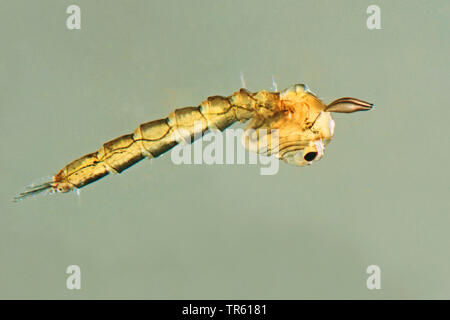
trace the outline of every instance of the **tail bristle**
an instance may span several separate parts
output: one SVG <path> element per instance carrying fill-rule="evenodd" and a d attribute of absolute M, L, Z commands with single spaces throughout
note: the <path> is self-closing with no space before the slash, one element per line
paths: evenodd
<path fill-rule="evenodd" d="M 13 202 L 18 202 L 25 199 L 29 197 L 32 197 L 42 193 L 53 193 L 53 186 L 54 182 L 52 181 L 48 181 L 40 184 L 32 184 L 32 185 L 25 187 L 26 191 L 19 193 L 18 195 L 13 198 Z"/>

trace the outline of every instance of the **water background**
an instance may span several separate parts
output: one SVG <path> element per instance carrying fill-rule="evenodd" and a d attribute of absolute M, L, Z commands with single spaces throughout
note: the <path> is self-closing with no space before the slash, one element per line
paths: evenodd
<path fill-rule="evenodd" d="M 81 299 L 89 298 L 162 299 L 243 299 L 256 298 L 281 299 L 340 298 L 345 299 L 450 298 L 449 129 L 449 1 L 375 1 L 381 8 L 382 30 L 368 30 L 366 9 L 374 1 L 28 1 L 6 0 L 0 2 L 0 151 L 0 298 Z M 278 175 L 261 177 L 258 165 L 174 166 L 168 154 L 156 160 L 141 162 L 120 175 L 110 176 L 81 190 L 80 198 L 75 193 L 31 199 L 17 204 L 10 201 L 24 185 L 56 172 L 70 161 L 97 149 L 108 140 L 133 131 L 138 124 L 167 116 L 174 108 L 197 105 L 209 95 L 229 95 L 241 86 L 239 73 L 243 73 L 249 90 L 270 89 L 272 75 L 281 89 L 296 83 L 305 83 L 326 102 L 348 95 L 375 103 L 373 112 L 335 115 L 336 133 L 321 161 L 303 169 L 281 163 Z M 66 290 L 66 267 L 73 264 L 82 267 L 82 290 Z M 382 271 L 382 290 L 366 289 L 366 268 L 375 263 Z M 81 6 L 81 30 L 67 30 L 65 22 L 69 4 Z"/>

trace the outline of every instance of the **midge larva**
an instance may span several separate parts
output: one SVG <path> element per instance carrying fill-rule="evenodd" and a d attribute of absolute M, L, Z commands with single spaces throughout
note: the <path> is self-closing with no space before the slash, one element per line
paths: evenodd
<path fill-rule="evenodd" d="M 111 173 L 119 173 L 146 157 L 156 158 L 169 150 L 180 142 L 178 131 L 188 132 L 192 139 L 203 134 L 208 129 L 217 129 L 222 131 L 237 121 L 244 122 L 250 120 L 244 131 L 244 146 L 251 151 L 274 155 L 290 164 L 301 166 L 310 164 L 323 156 L 325 145 L 329 143 L 334 133 L 334 123 L 330 112 L 347 113 L 370 110 L 373 104 L 354 98 L 347 97 L 338 99 L 326 105 L 303 84 L 297 84 L 280 92 L 269 92 L 264 90 L 252 93 L 243 88 L 227 97 L 217 96 L 210 96 L 198 106 L 176 109 L 166 118 L 141 124 L 133 133 L 124 135 L 105 143 L 98 151 L 86 155 L 66 165 L 49 181 L 31 187 L 14 198 L 15 201 L 46 191 L 64 193 L 87 185 Z M 267 145 L 263 151 L 257 147 L 263 131 L 267 139 L 273 130 L 277 131 L 278 145 Z"/>

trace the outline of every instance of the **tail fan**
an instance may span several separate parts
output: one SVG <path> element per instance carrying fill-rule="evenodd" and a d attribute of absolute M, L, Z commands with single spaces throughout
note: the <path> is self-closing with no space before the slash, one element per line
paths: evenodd
<path fill-rule="evenodd" d="M 40 184 L 32 184 L 29 186 L 25 187 L 25 191 L 20 193 L 16 196 L 14 197 L 13 202 L 18 202 L 26 198 L 35 196 L 39 194 L 45 193 L 46 194 L 50 194 L 54 192 L 52 188 L 53 188 L 54 182 L 52 181 L 48 181 Z"/>

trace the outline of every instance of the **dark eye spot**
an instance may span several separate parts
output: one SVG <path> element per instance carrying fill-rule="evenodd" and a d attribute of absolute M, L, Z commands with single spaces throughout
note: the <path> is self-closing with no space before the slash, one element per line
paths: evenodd
<path fill-rule="evenodd" d="M 309 162 L 314 160 L 316 157 L 318 153 L 316 152 L 310 152 L 308 153 L 304 156 L 304 159 Z"/>

